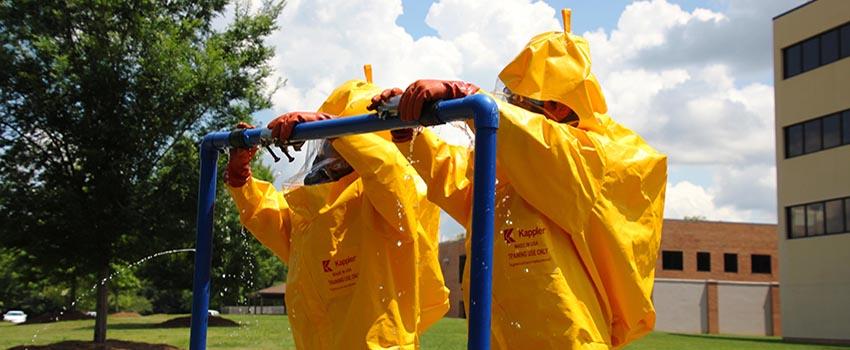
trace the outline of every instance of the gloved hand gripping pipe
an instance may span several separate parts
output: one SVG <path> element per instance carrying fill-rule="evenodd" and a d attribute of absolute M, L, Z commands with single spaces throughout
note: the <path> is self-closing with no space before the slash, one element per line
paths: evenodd
<path fill-rule="evenodd" d="M 499 116 L 497 104 L 487 95 L 477 94 L 459 99 L 441 101 L 432 105 L 419 121 L 403 121 L 393 116 L 392 103 L 378 113 L 298 124 L 293 129 L 290 142 L 295 143 L 313 139 L 323 139 L 363 133 L 435 125 L 473 118 L 475 129 L 475 168 L 473 188 L 473 208 L 470 291 L 471 295 L 468 349 L 490 350 L 490 314 L 491 306 L 494 215 L 496 135 Z M 265 127 L 224 132 L 214 132 L 206 135 L 200 145 L 201 158 L 194 276 L 190 344 L 190 350 L 205 350 L 209 303 L 214 201 L 216 192 L 218 151 L 228 147 L 251 147 L 259 145 L 268 146 L 272 144 L 271 131 Z"/>

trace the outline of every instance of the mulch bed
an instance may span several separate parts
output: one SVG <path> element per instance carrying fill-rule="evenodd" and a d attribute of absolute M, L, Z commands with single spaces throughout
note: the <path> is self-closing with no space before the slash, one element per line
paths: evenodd
<path fill-rule="evenodd" d="M 28 318 L 24 324 L 28 324 L 49 323 L 53 322 L 62 321 L 83 320 L 94 319 L 94 317 L 85 314 L 79 311 L 68 311 L 61 314 L 58 312 L 48 313 L 35 316 L 36 317 Z"/>
<path fill-rule="evenodd" d="M 38 345 L 16 346 L 8 350 L 180 350 L 180 348 L 165 344 L 155 344 L 115 340 L 107 340 L 106 345 L 97 345 L 91 342 L 83 341 L 66 341 L 45 345 Z"/>
<path fill-rule="evenodd" d="M 161 328 L 179 328 L 190 327 L 191 320 L 191 316 L 185 316 L 168 320 L 158 324 L 156 327 Z M 239 323 L 231 320 L 216 316 L 208 316 L 208 327 L 239 327 Z"/>

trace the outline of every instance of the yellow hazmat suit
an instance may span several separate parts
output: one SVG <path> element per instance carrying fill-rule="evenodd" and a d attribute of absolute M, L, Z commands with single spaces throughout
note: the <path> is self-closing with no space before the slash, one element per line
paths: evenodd
<path fill-rule="evenodd" d="M 388 138 L 389 133 L 347 136 L 333 140 L 333 147 L 355 170 L 336 182 L 296 188 L 284 193 L 276 191 L 272 184 L 252 178 L 242 187 L 229 189 L 241 213 L 240 220 L 251 233 L 288 265 L 286 303 L 296 347 L 300 349 L 418 349 L 420 333 L 443 316 L 449 307 L 448 297 L 437 257 L 438 245 L 439 207 L 426 201 L 426 185 Z M 337 115 L 364 114 L 370 98 L 381 90 L 368 82 L 353 80 L 338 87 L 319 111 Z"/>
<path fill-rule="evenodd" d="M 609 116 L 599 84 L 590 72 L 590 59 L 586 40 L 568 33 L 554 32 L 534 37 L 521 54 L 502 71 L 500 78 L 514 93 L 535 99 L 560 101 L 572 108 L 581 120 L 574 126 L 556 122 L 500 100 L 500 127 L 498 131 L 495 241 L 493 271 L 492 341 L 494 349 L 598 349 L 619 348 L 654 328 L 655 316 L 651 295 L 662 226 L 664 193 L 666 184 L 666 157 L 649 146 L 635 133 L 613 121 Z M 412 149 L 413 165 L 428 184 L 428 196 L 459 222 L 469 227 L 471 218 L 472 167 L 470 150 L 446 144 L 428 129 L 411 142 L 398 145 L 401 152 Z M 464 274 L 465 305 L 469 305 L 469 258 Z"/>

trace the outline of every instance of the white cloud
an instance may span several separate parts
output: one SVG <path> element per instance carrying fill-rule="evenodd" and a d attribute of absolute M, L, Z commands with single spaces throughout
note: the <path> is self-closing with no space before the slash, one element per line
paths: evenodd
<path fill-rule="evenodd" d="M 775 222 L 775 215 L 772 209 L 768 211 L 756 209 L 742 209 L 734 205 L 723 204 L 718 198 L 717 187 L 707 188 L 685 181 L 674 183 L 668 183 L 665 204 L 665 218 L 701 217 L 711 221 L 754 222 L 766 223 Z"/>
<path fill-rule="evenodd" d="M 670 164 L 701 164 L 710 168 L 712 183 L 677 182 L 668 188 L 667 216 L 704 215 L 717 220 L 775 220 L 773 192 L 773 96 L 770 82 L 770 18 L 801 0 L 763 1 L 731 1 L 725 10 L 696 9 L 690 12 L 667 0 L 633 2 L 622 12 L 616 28 L 583 33 L 590 42 L 595 70 L 606 93 L 611 115 L 644 136 L 650 143 L 669 155 Z M 553 8 L 541 1 L 519 0 L 476 1 L 462 0 L 439 0 L 432 5 L 425 20 L 438 34 L 415 39 L 395 23 L 402 12 L 401 0 L 304 1 L 290 0 L 280 19 L 281 30 L 269 40 L 276 48 L 275 75 L 288 83 L 274 95 L 275 111 L 314 110 L 338 83 L 362 76 L 362 64 L 373 64 L 376 84 L 403 87 L 418 78 L 464 79 L 490 90 L 500 70 L 534 34 L 562 28 Z M 450 127 L 442 131 L 458 142 L 465 142 L 465 135 Z M 278 165 L 286 175 L 294 167 Z M 741 191 L 755 194 L 742 199 Z"/>
<path fill-rule="evenodd" d="M 800 0 L 730 2 L 724 11 L 713 11 L 699 8 L 689 12 L 665 0 L 634 2 L 623 11 L 616 28 L 584 33 L 591 45 L 595 71 L 606 91 L 610 115 L 638 132 L 654 146 L 668 155 L 671 165 L 695 164 L 708 167 L 714 181 L 697 184 L 683 180 L 668 187 L 667 216 L 704 215 L 715 220 L 775 221 L 774 115 L 772 86 L 768 85 L 772 70 L 770 55 L 770 17 L 792 7 Z"/>

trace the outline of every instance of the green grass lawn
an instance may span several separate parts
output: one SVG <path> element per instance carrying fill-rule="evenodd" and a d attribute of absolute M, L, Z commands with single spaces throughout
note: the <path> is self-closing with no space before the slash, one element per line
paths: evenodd
<path fill-rule="evenodd" d="M 294 349 L 288 321 L 285 316 L 226 315 L 226 317 L 242 323 L 242 328 L 210 328 L 208 335 L 208 349 Z M 718 336 L 674 334 L 655 332 L 627 347 L 628 350 L 703 349 L 721 350 L 726 349 L 763 349 L 774 350 L 849 349 L 847 347 L 788 344 L 782 343 L 779 338 L 769 337 Z M 6 349 L 13 346 L 28 344 L 46 344 L 66 340 L 89 340 L 92 335 L 93 320 L 85 321 L 68 321 L 50 324 L 23 325 L 18 326 L 7 323 L 0 324 L 0 349 Z M 110 318 L 108 338 L 153 343 L 165 343 L 188 349 L 189 333 L 188 328 L 176 329 L 165 329 L 151 327 L 156 324 L 177 316 L 175 315 L 154 315 L 140 318 Z M 422 336 L 422 349 L 444 350 L 465 349 L 466 335 L 466 321 L 461 319 L 452 319 L 446 318 L 437 323 Z"/>

